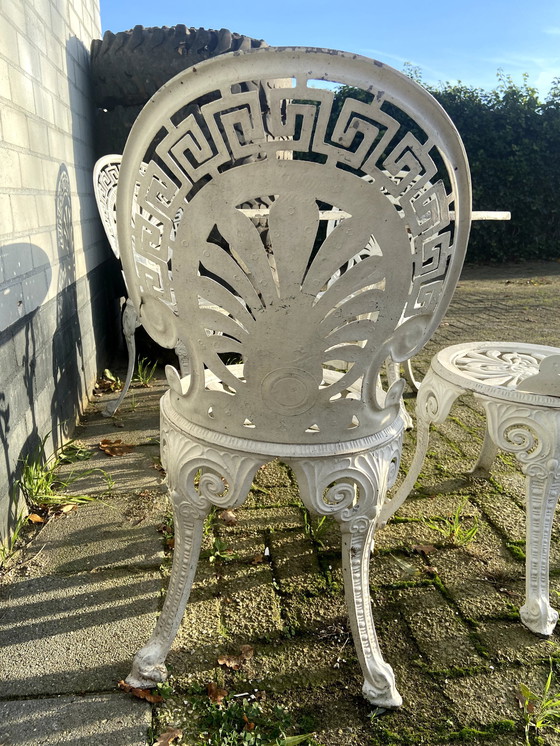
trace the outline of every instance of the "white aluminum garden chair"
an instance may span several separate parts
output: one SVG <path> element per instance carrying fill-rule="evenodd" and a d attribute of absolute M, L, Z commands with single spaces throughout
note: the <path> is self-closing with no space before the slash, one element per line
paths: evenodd
<path fill-rule="evenodd" d="M 110 154 L 102 157 L 94 165 L 93 176 L 94 192 L 99 213 L 110 247 L 120 264 L 120 253 L 117 236 L 116 215 L 116 199 L 119 173 L 122 159 L 120 154 Z M 136 362 L 136 352 L 135 331 L 141 325 L 134 305 L 129 297 L 124 304 L 122 312 L 122 328 L 127 348 L 128 363 L 125 381 L 118 397 L 108 403 L 102 414 L 107 417 L 113 416 L 120 406 L 128 391 L 132 381 Z M 179 343 L 175 349 L 182 373 L 188 373 L 188 359 L 184 347 Z M 126 279 L 123 274 L 124 281 L 126 287 Z"/>
<path fill-rule="evenodd" d="M 400 363 L 418 352 L 432 335 L 447 307 L 461 269 L 470 226 L 470 178 L 464 149 L 454 126 L 439 104 L 415 82 L 384 64 L 348 53 L 304 48 L 271 48 L 221 56 L 181 73 L 158 91 L 134 124 L 123 155 L 117 198 L 118 243 L 131 300 L 146 331 L 163 347 L 185 344 L 191 365 L 189 376 L 167 367 L 170 389 L 161 400 L 161 449 L 176 521 L 174 564 L 165 603 L 150 641 L 136 655 L 128 683 L 149 688 L 166 678 L 165 659 L 180 623 L 197 565 L 205 518 L 212 507 L 235 508 L 244 502 L 258 467 L 277 456 L 293 468 L 305 506 L 315 514 L 333 516 L 341 526 L 345 594 L 355 646 L 365 679 L 363 694 L 374 704 L 391 708 L 401 704 L 391 667 L 383 660 L 375 632 L 368 585 L 372 540 L 387 491 L 397 474 L 403 434 L 402 379 L 383 391 L 377 384 L 379 371 L 388 357 Z M 261 198 L 268 202 L 268 239 L 265 243 L 244 207 Z M 320 215 L 333 207 L 348 214 L 327 238 L 320 237 Z M 324 81 L 360 88 L 363 100 L 350 96 L 334 114 L 334 92 Z M 369 244 L 373 235 L 377 249 L 342 273 L 348 261 Z M 292 88 L 274 87 L 274 80 L 291 77 Z M 336 371 L 333 361 L 348 363 L 347 372 Z M 258 80 L 260 92 L 245 83 Z"/>

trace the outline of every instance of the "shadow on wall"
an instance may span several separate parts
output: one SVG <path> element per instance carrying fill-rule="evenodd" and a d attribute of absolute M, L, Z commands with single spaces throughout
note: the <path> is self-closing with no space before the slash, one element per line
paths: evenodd
<path fill-rule="evenodd" d="M 39 436 L 35 405 L 37 359 L 39 350 L 37 341 L 39 332 L 35 321 L 40 307 L 48 293 L 52 278 L 52 271 L 47 254 L 39 247 L 30 243 L 20 242 L 2 246 L 2 260 L 7 277 L 17 280 L 0 294 L 0 353 L 3 362 L 2 379 L 4 389 L 0 394 L 0 435 L 10 496 L 18 474 L 20 461 L 26 454 L 37 448 Z M 27 436 L 24 446 L 17 455 L 10 452 L 10 439 L 13 420 L 14 424 L 24 420 L 26 424 Z M 17 517 L 17 501 L 10 501 L 9 525 L 13 525 Z"/>
<path fill-rule="evenodd" d="M 68 438 L 79 413 L 81 402 L 80 390 L 84 372 L 84 356 L 77 298 L 75 253 L 71 193 L 68 171 L 65 165 L 61 164 L 58 174 L 55 199 L 58 264 L 56 307 L 56 326 L 52 341 L 52 360 L 53 394 L 51 404 L 52 445 L 56 449 Z"/>
<path fill-rule="evenodd" d="M 63 444 L 76 420 L 81 402 L 78 392 L 80 385 L 80 372 L 83 368 L 83 349 L 77 307 L 76 279 L 71 195 L 68 171 L 65 164 L 61 164 L 56 181 L 55 203 L 57 256 L 56 269 L 56 297 L 50 302 L 43 304 L 53 280 L 53 269 L 45 252 L 33 244 L 13 244 L 3 247 L 4 266 L 12 258 L 14 278 L 21 274 L 22 279 L 4 293 L 5 312 L 0 306 L 0 322 L 10 322 L 15 309 L 21 309 L 22 317 L 8 326 L 0 335 L 0 348 L 11 342 L 14 352 L 2 351 L 2 359 L 13 359 L 13 370 L 4 382 L 6 393 L 0 394 L 0 430 L 10 494 L 16 499 L 10 500 L 9 525 L 13 526 L 20 509 L 18 496 L 13 491 L 17 479 L 21 476 L 22 462 L 27 457 L 40 459 Z M 24 419 L 27 435 L 17 454 L 11 446 L 10 429 Z M 41 441 L 49 436 L 53 441 L 45 447 L 46 455 L 40 451 Z M 25 274 L 26 267 L 37 269 Z"/>

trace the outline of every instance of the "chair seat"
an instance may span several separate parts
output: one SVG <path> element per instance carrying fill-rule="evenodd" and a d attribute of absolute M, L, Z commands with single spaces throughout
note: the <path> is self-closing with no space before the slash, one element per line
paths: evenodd
<path fill-rule="evenodd" d="M 252 453 L 271 458 L 310 458 L 336 456 L 364 451 L 380 447 L 400 434 L 407 423 L 404 408 L 391 423 L 379 431 L 353 440 L 336 440 L 314 444 L 301 443 L 268 442 L 239 437 L 224 432 L 223 428 L 216 430 L 204 427 L 190 420 L 180 409 L 183 394 L 190 387 L 190 374 L 179 379 L 173 369 L 169 365 L 167 370 L 170 389 L 161 399 L 161 408 L 162 420 L 166 420 L 171 428 L 180 431 L 201 442 L 236 451 Z M 225 384 L 210 371 L 205 370 L 205 387 L 212 390 L 224 390 Z M 323 373 L 324 385 L 331 385 L 341 378 L 345 373 L 324 368 Z M 360 398 L 360 386 L 357 382 L 348 387 L 348 398 Z M 228 365 L 228 369 L 238 377 L 242 377 L 243 365 Z"/>

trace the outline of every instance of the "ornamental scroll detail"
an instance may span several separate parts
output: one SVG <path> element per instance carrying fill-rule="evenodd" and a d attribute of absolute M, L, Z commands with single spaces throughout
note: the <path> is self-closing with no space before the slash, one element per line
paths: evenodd
<path fill-rule="evenodd" d="M 294 76 L 292 88 L 278 88 L 269 80 L 260 80 L 256 91 L 243 84 L 218 86 L 161 121 L 161 128 L 142 153 L 143 173 L 138 172 L 133 216 L 132 247 L 143 323 L 160 343 L 173 347 L 177 338 L 186 345 L 192 366 L 190 388 L 177 404 L 185 416 L 208 428 L 219 419 L 228 432 L 245 437 L 314 442 L 334 437 L 352 438 L 380 430 L 397 415 L 394 401 L 378 395 L 374 381 L 385 357 L 397 348 L 402 356 L 417 345 L 437 308 L 455 246 L 449 208 L 455 201 L 435 139 L 379 91 L 367 93 L 365 101 L 349 97 L 339 107 L 332 90 L 311 87 L 305 77 Z M 330 209 L 344 215 L 334 230 L 325 237 L 325 215 Z M 256 226 L 254 212 L 264 205 L 268 221 L 266 239 Z M 324 380 L 324 366 L 337 367 L 346 370 L 335 382 Z M 205 370 L 222 383 L 213 389 L 205 384 Z M 226 363 L 242 361 L 242 374 L 235 373 Z"/>

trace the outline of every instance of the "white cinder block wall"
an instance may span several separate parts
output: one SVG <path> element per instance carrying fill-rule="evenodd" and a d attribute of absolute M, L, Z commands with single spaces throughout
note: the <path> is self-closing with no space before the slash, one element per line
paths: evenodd
<path fill-rule="evenodd" d="M 50 433 L 46 448 L 51 451 L 62 443 L 72 429 L 105 358 L 108 328 L 118 335 L 117 308 L 111 275 L 114 271 L 101 232 L 92 190 L 93 122 L 88 71 L 90 42 L 100 36 L 99 0 L 1 0 L 0 11 L 0 433 L 2 448 L 0 455 L 0 534 L 3 538 L 22 507 L 15 498 L 14 484 L 24 456 Z"/>

